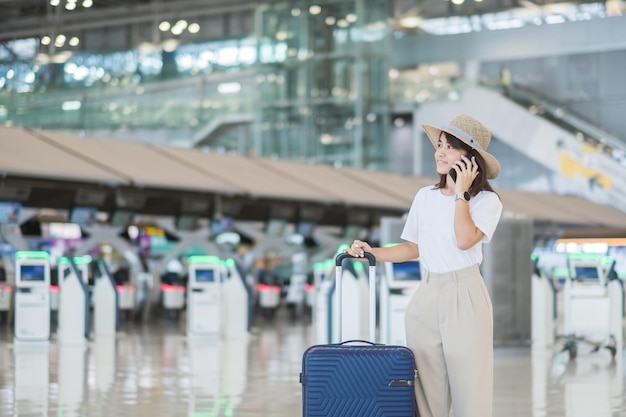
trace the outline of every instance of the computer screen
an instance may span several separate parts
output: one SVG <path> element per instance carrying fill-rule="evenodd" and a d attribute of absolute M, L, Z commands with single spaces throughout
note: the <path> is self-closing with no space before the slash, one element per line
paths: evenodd
<path fill-rule="evenodd" d="M 288 221 L 284 219 L 269 219 L 266 224 L 265 228 L 265 232 L 270 236 L 281 237 L 285 232 Z"/>
<path fill-rule="evenodd" d="M 421 272 L 420 265 L 419 261 L 408 261 L 406 262 L 400 262 L 392 264 L 393 276 L 394 281 L 421 281 Z"/>
<path fill-rule="evenodd" d="M 46 277 L 45 272 L 46 274 L 46 267 L 43 265 L 20 265 L 20 280 L 23 282 L 45 282 Z"/>
<path fill-rule="evenodd" d="M 21 203 L 17 202 L 8 202 L 0 202 L 0 223 L 11 223 L 16 224 L 19 220 L 19 216 L 21 208 Z"/>
<path fill-rule="evenodd" d="M 115 210 L 112 214 L 110 218 L 110 222 L 112 226 L 117 227 L 125 227 L 130 226 L 133 222 L 135 214 L 133 211 L 123 210 Z"/>
<path fill-rule="evenodd" d="M 47 234 L 42 229 L 42 235 L 46 235 L 50 237 L 50 238 L 65 239 L 69 240 L 74 239 L 79 239 L 82 237 L 82 233 L 80 225 L 73 223 L 60 223 L 52 222 L 47 225 Z M 46 229 L 45 224 L 41 226 Z"/>
<path fill-rule="evenodd" d="M 69 222 L 81 225 L 91 225 L 95 223 L 97 211 L 97 207 L 85 206 L 77 206 L 72 209 L 70 213 Z"/>
<path fill-rule="evenodd" d="M 53 267 L 55 268 L 51 268 L 50 273 L 50 285 L 54 286 L 58 286 L 59 285 L 58 272 L 58 267 Z"/>
<path fill-rule="evenodd" d="M 215 270 L 211 268 L 212 269 L 197 269 L 195 270 L 195 274 L 196 282 L 203 283 L 210 283 L 215 282 Z"/>
<path fill-rule="evenodd" d="M 234 226 L 234 218 L 231 216 L 224 216 L 215 218 L 211 221 L 210 230 L 213 235 L 217 235 L 224 232 L 232 231 Z"/>
<path fill-rule="evenodd" d="M 176 218 L 175 226 L 177 230 L 186 231 L 193 231 L 198 229 L 199 217 L 192 215 L 181 215 Z"/>
<path fill-rule="evenodd" d="M 307 221 L 303 221 L 298 223 L 296 229 L 296 233 L 297 233 L 303 236 L 311 236 L 315 233 L 316 223 L 314 222 Z"/>
<path fill-rule="evenodd" d="M 586 282 L 598 282 L 600 279 L 599 271 L 597 266 L 574 266 L 574 273 L 576 280 Z"/>

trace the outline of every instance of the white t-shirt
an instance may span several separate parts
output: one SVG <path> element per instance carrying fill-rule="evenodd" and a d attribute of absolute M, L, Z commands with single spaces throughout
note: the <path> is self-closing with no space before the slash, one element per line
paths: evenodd
<path fill-rule="evenodd" d="M 441 190 L 430 185 L 419 189 L 413 201 L 401 237 L 402 239 L 416 243 L 419 247 L 420 261 L 427 270 L 436 273 L 444 273 L 460 269 L 483 262 L 482 244 L 490 241 L 498 223 L 502 212 L 502 204 L 499 198 L 494 192 L 482 191 L 470 199 L 470 215 L 475 224 L 484 234 L 483 240 L 468 250 L 459 250 L 454 232 L 455 195 L 447 196 L 442 194 Z"/>

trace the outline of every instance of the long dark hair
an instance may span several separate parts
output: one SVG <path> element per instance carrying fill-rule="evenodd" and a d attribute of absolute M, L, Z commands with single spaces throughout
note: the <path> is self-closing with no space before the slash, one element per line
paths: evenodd
<path fill-rule="evenodd" d="M 488 191 L 495 192 L 488 180 L 486 174 L 486 164 L 484 158 L 477 152 L 473 151 L 471 147 L 452 135 L 446 132 L 443 132 L 446 138 L 447 142 L 452 148 L 464 151 L 466 156 L 470 152 L 475 158 L 475 160 L 478 165 L 478 175 L 474 180 L 468 191 L 472 197 L 477 195 L 481 191 Z M 447 174 L 439 174 L 439 182 L 435 184 L 435 188 L 444 189 L 447 184 Z"/>

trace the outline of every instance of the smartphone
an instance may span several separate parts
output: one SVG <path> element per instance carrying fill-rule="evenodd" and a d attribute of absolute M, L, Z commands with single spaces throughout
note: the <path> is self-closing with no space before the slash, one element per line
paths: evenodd
<path fill-rule="evenodd" d="M 449 174 L 453 182 L 456 182 L 457 176 L 457 171 L 453 168 L 451 168 L 449 172 Z M 467 158 L 471 160 L 471 159 L 473 156 L 474 155 L 470 152 L 468 152 L 466 156 Z M 465 162 L 461 159 L 461 161 Z M 466 163 L 466 167 L 467 169 L 467 165 Z"/>
<path fill-rule="evenodd" d="M 455 169 L 453 168 L 449 170 L 449 175 L 454 183 L 455 182 L 456 182 L 457 177 L 457 173 Z"/>

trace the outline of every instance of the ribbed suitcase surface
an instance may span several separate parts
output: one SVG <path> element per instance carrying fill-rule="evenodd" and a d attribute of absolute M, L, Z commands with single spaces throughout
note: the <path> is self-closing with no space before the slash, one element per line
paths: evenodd
<path fill-rule="evenodd" d="M 301 380 L 303 393 L 303 417 L 414 417 L 414 390 L 415 366 L 413 354 L 408 348 L 401 346 L 375 345 L 349 345 L 339 344 L 315 345 L 306 350 L 303 357 Z"/>

